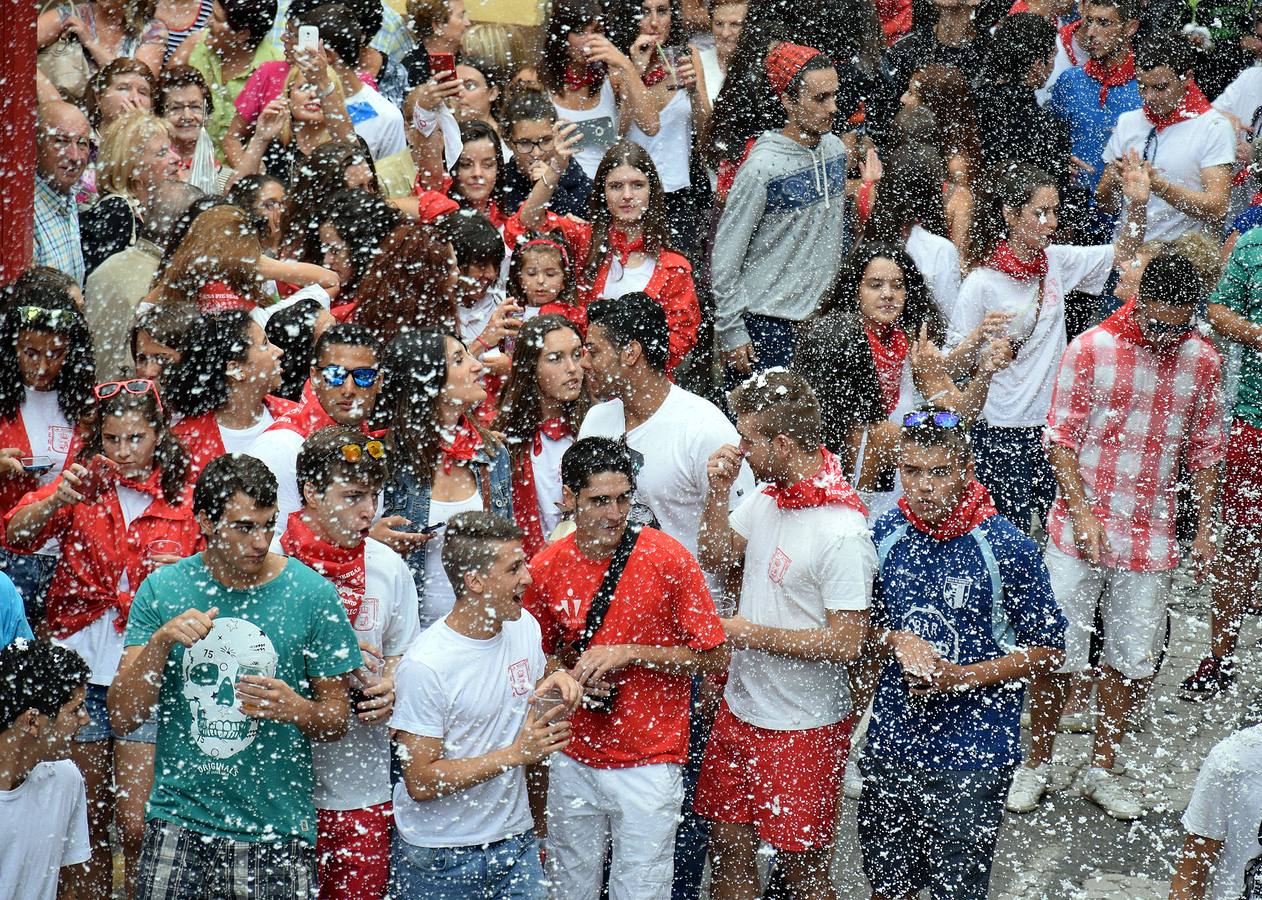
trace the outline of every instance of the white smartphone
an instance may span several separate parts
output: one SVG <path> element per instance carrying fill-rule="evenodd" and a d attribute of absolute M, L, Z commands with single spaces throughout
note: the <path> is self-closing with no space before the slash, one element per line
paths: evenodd
<path fill-rule="evenodd" d="M 298 28 L 298 38 L 297 49 L 307 51 L 314 51 L 318 49 L 319 45 L 319 29 L 315 26 L 303 25 Z"/>

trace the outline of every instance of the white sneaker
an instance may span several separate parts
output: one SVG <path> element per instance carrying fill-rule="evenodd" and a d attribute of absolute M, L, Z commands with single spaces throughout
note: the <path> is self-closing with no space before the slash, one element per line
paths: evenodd
<path fill-rule="evenodd" d="M 1122 821 L 1131 821 L 1143 817 L 1146 811 L 1139 797 L 1124 784 L 1114 773 L 1099 767 L 1091 767 L 1085 770 L 1080 782 L 1080 792 L 1082 796 L 1096 804 L 1109 816 Z"/>
<path fill-rule="evenodd" d="M 1049 777 L 1049 765 L 1043 764 L 1033 768 L 1020 765 L 1014 774 L 1007 796 L 1006 809 L 1015 813 L 1026 813 L 1037 809 L 1043 795 L 1047 789 Z"/>

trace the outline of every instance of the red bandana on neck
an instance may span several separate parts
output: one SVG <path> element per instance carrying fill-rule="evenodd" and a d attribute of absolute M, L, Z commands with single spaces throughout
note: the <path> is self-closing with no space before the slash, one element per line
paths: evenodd
<path fill-rule="evenodd" d="M 471 461 L 483 443 L 482 435 L 467 416 L 462 416 L 453 438 L 450 443 L 444 443 L 441 447 L 442 462 L 444 473 L 450 474 L 454 464 Z"/>
<path fill-rule="evenodd" d="M 1045 278 L 1048 270 L 1048 258 L 1045 250 L 1039 250 L 1029 262 L 1024 262 L 1017 258 L 1007 240 L 1001 240 L 985 265 L 1004 273 L 1015 279 L 1023 281 Z"/>
<path fill-rule="evenodd" d="M 542 532 L 542 519 L 538 506 L 538 501 L 532 457 L 542 453 L 542 437 L 545 436 L 554 441 L 572 435 L 572 429 L 559 417 L 542 422 L 532 442 L 532 453 L 521 455 L 514 470 L 512 489 L 514 519 L 523 532 L 523 549 L 528 558 L 532 557 L 546 546 L 546 539 Z"/>
<path fill-rule="evenodd" d="M 875 365 L 887 415 L 891 415 L 899 403 L 904 364 L 909 348 L 909 341 L 901 328 L 894 326 L 888 329 L 888 340 L 885 344 L 872 327 L 865 324 L 864 328 Z"/>
<path fill-rule="evenodd" d="M 792 510 L 839 504 L 855 509 L 866 517 L 868 511 L 858 494 L 846 480 L 840 460 L 826 448 L 820 447 L 821 466 L 815 474 L 786 487 L 771 484 L 764 487 L 763 492 L 774 499 L 778 508 Z"/>
<path fill-rule="evenodd" d="M 611 228 L 608 233 L 607 241 L 611 249 L 616 255 L 619 262 L 625 267 L 631 253 L 636 252 L 645 253 L 645 245 L 642 235 L 630 240 L 625 233 L 615 228 Z"/>
<path fill-rule="evenodd" d="M 1168 344 L 1158 346 L 1151 343 L 1144 334 L 1135 315 L 1136 301 L 1133 297 L 1101 323 L 1100 327 L 1121 340 L 1146 347 L 1157 353 L 1169 352 L 1196 333 L 1195 329 L 1191 328 L 1179 336 L 1179 339 Z"/>
<path fill-rule="evenodd" d="M 161 484 L 161 470 L 155 466 L 149 474 L 142 480 L 136 480 L 123 477 L 117 470 L 113 470 L 113 477 L 117 485 L 128 488 L 156 499 L 163 499 Z"/>
<path fill-rule="evenodd" d="M 585 66 L 578 67 L 568 64 L 563 74 L 564 87 L 569 91 L 576 91 L 586 89 L 603 82 L 606 72 L 605 67 L 598 63 L 590 63 Z"/>
<path fill-rule="evenodd" d="M 350 622 L 354 625 L 365 596 L 366 586 L 365 545 L 362 540 L 355 548 L 348 549 L 340 547 L 320 538 L 303 518 L 301 510 L 289 514 L 285 531 L 280 540 L 281 547 L 286 554 L 309 566 L 332 583 L 337 590 Z"/>
<path fill-rule="evenodd" d="M 1145 115 L 1158 133 L 1172 125 L 1195 118 L 1211 109 L 1211 105 L 1194 80 L 1188 77 L 1184 94 L 1175 110 L 1168 115 L 1159 117 L 1153 114 L 1146 103 L 1142 107 Z"/>
<path fill-rule="evenodd" d="M 1099 104 L 1101 108 L 1105 107 L 1110 88 L 1123 86 L 1135 78 L 1134 57 L 1133 53 L 1128 53 L 1126 60 L 1118 66 L 1108 67 L 1094 59 L 1089 59 L 1082 68 L 1085 74 L 1100 83 Z"/>
<path fill-rule="evenodd" d="M 1078 61 L 1077 54 L 1074 48 L 1073 43 L 1076 32 L 1081 26 L 1083 19 L 1077 19 L 1072 22 L 1060 27 L 1059 32 L 1059 37 L 1061 44 L 1065 51 L 1071 65 L 1077 65 Z"/>
<path fill-rule="evenodd" d="M 973 480 L 967 486 L 956 506 L 944 521 L 935 526 L 926 523 L 914 513 L 905 497 L 899 499 L 899 508 L 914 527 L 937 540 L 948 541 L 966 534 L 997 513 L 988 490 L 979 482 Z"/>
<path fill-rule="evenodd" d="M 537 456 L 543 452 L 542 437 L 546 436 L 551 440 L 559 440 L 572 434 L 570 426 L 559 417 L 554 417 L 541 423 L 533 441 L 532 452 Z"/>

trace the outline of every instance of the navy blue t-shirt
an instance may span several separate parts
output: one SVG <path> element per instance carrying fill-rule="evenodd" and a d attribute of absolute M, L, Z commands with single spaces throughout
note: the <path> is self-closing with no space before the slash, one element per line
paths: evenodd
<path fill-rule="evenodd" d="M 1039 546 L 1003 516 L 993 516 L 968 535 L 941 542 L 913 527 L 898 508 L 882 516 L 874 527 L 874 541 L 883 559 L 872 609 L 873 627 L 913 632 L 928 641 L 944 658 L 962 666 L 1003 656 L 1016 647 L 1064 647 L 1065 620 L 1054 598 Z M 958 693 L 911 696 L 905 685 L 901 667 L 891 656 L 880 674 L 866 750 L 875 758 L 923 768 L 966 771 L 1011 767 L 1020 761 L 1020 714 L 1024 690 L 1020 682 L 1008 682 Z M 999 585 L 1000 603 L 994 604 L 996 579 Z"/>

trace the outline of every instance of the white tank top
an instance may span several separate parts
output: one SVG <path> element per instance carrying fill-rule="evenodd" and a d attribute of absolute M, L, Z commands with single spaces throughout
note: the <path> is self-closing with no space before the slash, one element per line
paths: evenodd
<path fill-rule="evenodd" d="M 647 150 L 653 160 L 664 189 L 667 193 L 690 187 L 689 171 L 693 124 L 692 106 L 689 91 L 671 91 L 673 95 L 660 113 L 660 126 L 656 135 L 649 136 L 633 122 L 628 129 L 628 138 Z"/>
<path fill-rule="evenodd" d="M 578 152 L 573 155 L 588 177 L 594 179 L 597 168 L 605 153 L 618 139 L 618 110 L 616 98 L 610 81 L 607 77 L 601 86 L 598 105 L 589 109 L 573 109 L 561 106 L 553 100 L 553 104 L 559 118 L 576 124 L 583 137 Z"/>
<path fill-rule="evenodd" d="M 714 47 L 702 48 L 698 47 L 698 52 L 701 62 L 707 97 L 712 107 L 725 81 L 725 74 L 720 68 L 717 56 L 717 51 Z"/>

